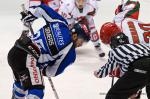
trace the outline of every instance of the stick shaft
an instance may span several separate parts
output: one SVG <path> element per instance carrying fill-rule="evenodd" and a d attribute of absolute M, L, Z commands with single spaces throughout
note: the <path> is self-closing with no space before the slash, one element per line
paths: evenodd
<path fill-rule="evenodd" d="M 59 97 L 55 88 L 53 82 L 51 78 L 48 78 L 49 81 L 53 91 L 56 99 L 59 99 Z"/>
<path fill-rule="evenodd" d="M 30 22 L 27 24 L 29 25 L 29 29 L 32 34 L 34 34 L 34 32 Z M 23 11 L 27 14 L 28 14 L 26 8 L 25 10 L 25 5 L 23 3 L 21 6 Z"/>
<path fill-rule="evenodd" d="M 121 1 L 122 8 L 124 8 L 125 5 L 124 0 Z"/>
<path fill-rule="evenodd" d="M 112 77 L 111 87 L 113 87 L 114 83 L 114 77 Z"/>

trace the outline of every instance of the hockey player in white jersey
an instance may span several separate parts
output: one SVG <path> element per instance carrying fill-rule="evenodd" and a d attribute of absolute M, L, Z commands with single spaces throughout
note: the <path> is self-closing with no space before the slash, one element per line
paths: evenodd
<path fill-rule="evenodd" d="M 30 7 L 35 6 L 37 6 L 41 4 L 45 4 L 50 7 L 56 11 L 58 11 L 60 6 L 61 0 L 29 0 L 29 5 Z"/>
<path fill-rule="evenodd" d="M 90 35 L 90 39 L 93 43 L 96 49 L 99 53 L 100 58 L 105 56 L 105 54 L 102 49 L 100 43 L 99 36 L 96 28 L 95 25 L 93 18 L 95 16 L 97 9 L 96 0 L 69 0 L 65 2 L 62 2 L 64 3 L 60 6 L 59 10 L 59 14 L 60 14 L 66 19 L 67 19 L 70 29 L 74 28 L 74 26 L 76 23 L 83 24 L 87 25 L 90 31 L 89 33 Z"/>
<path fill-rule="evenodd" d="M 139 21 L 138 21 L 140 5 L 139 2 L 133 1 L 128 0 L 124 5 L 119 5 L 116 11 L 116 16 L 114 18 L 113 23 L 112 22 L 108 22 L 102 25 L 100 32 L 101 32 L 100 35 L 101 33 L 100 37 L 102 41 L 103 40 L 102 42 L 105 44 L 109 44 L 110 38 L 110 37 L 106 35 L 108 35 L 110 35 L 117 29 L 116 25 L 117 25 L 119 27 L 120 31 L 121 31 L 126 34 L 129 38 L 130 43 L 143 43 L 147 45 L 148 47 L 149 45 L 149 34 L 148 32 L 150 24 L 145 24 Z M 107 34 L 105 34 L 103 33 L 107 31 L 104 29 L 108 29 L 106 30 L 110 31 L 110 34 L 105 33 Z M 106 37 L 105 39 L 105 35 L 107 36 Z M 110 27 L 111 29 L 108 28 Z M 115 24 L 117 24 L 115 25 L 113 24 Z M 106 40 L 107 39 L 109 40 Z"/>
<path fill-rule="evenodd" d="M 112 22 L 108 22 L 102 25 L 100 33 L 100 37 L 103 43 L 106 44 L 110 44 L 110 40 L 111 36 L 115 35 L 120 32 L 122 31 L 127 37 L 128 35 L 129 41 L 129 42 L 133 44 L 134 43 L 147 44 L 145 45 L 149 46 L 150 28 L 150 24 L 146 24 L 139 21 L 138 20 L 140 7 L 140 3 L 137 1 L 128 0 L 127 2 L 121 5 L 120 4 L 116 10 L 116 16 L 114 17 L 113 24 Z M 122 69 L 119 68 L 119 65 L 118 68 L 113 71 L 110 75 L 117 77 L 121 77 L 123 74 Z M 150 97 L 149 92 L 149 86 L 146 86 L 147 96 Z"/>
<path fill-rule="evenodd" d="M 140 3 L 137 1 L 128 0 L 125 4 L 119 6 L 117 11 L 116 12 L 116 16 L 114 18 L 114 23 L 117 24 L 117 25 L 121 30 L 122 31 L 128 36 L 129 36 L 129 39 L 130 43 L 143 43 L 147 45 L 148 47 L 149 45 L 149 36 L 150 36 L 148 31 L 150 30 L 150 24 L 146 24 L 142 22 L 138 21 L 140 7 Z"/>

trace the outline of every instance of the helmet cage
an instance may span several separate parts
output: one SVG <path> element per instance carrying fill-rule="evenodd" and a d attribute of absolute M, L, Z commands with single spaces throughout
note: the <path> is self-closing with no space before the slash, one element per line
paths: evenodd
<path fill-rule="evenodd" d="M 110 47 L 113 49 L 120 45 L 126 44 L 130 44 L 129 43 L 128 37 L 123 33 L 121 32 L 116 35 L 112 37 L 111 38 Z"/>

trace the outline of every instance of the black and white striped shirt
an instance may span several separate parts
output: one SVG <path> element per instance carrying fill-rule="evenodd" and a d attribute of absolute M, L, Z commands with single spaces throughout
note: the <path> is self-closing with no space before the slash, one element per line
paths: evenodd
<path fill-rule="evenodd" d="M 126 72 L 130 63 L 134 62 L 136 59 L 146 56 L 150 56 L 150 48 L 145 45 L 141 44 L 124 44 L 126 45 L 122 45 L 114 49 L 110 50 L 109 54 L 109 58 L 107 63 L 99 69 L 98 75 L 101 79 L 101 77 L 105 77 L 117 67 L 118 65 L 121 66 L 121 70 L 122 72 Z"/>

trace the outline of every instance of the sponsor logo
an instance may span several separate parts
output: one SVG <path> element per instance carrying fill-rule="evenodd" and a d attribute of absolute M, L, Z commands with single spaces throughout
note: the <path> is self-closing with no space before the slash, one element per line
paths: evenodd
<path fill-rule="evenodd" d="M 40 58 L 38 57 L 40 56 L 37 52 L 32 46 L 28 46 L 29 50 L 30 49 L 32 53 L 30 54 L 34 53 L 33 54 L 36 58 Z"/>
<path fill-rule="evenodd" d="M 86 25 L 82 25 L 82 29 L 86 32 L 84 33 L 89 33 L 89 31 Z"/>
<path fill-rule="evenodd" d="M 31 56 L 31 66 L 33 70 L 33 74 L 34 80 L 37 84 L 38 83 L 40 82 L 38 77 L 38 73 L 35 62 L 35 58 Z"/>
<path fill-rule="evenodd" d="M 49 26 L 48 26 L 44 28 L 45 32 L 45 36 L 47 40 L 49 50 L 52 55 L 56 55 L 58 52 L 57 46 L 56 46 L 54 37 L 52 31 L 51 33 L 51 28 L 50 30 Z"/>
<path fill-rule="evenodd" d="M 54 31 L 55 29 L 56 37 L 57 41 L 59 45 L 64 45 L 65 43 L 64 44 L 64 39 L 62 35 L 61 31 L 59 27 L 59 24 L 57 23 L 53 25 Z"/>
<path fill-rule="evenodd" d="M 50 46 L 55 44 L 54 41 L 53 36 L 51 32 L 49 27 L 46 27 L 45 30 L 45 34 L 47 38 L 47 42 L 48 42 Z"/>

